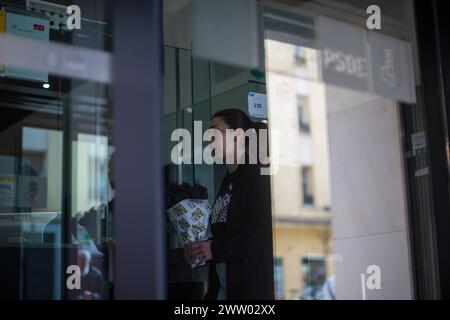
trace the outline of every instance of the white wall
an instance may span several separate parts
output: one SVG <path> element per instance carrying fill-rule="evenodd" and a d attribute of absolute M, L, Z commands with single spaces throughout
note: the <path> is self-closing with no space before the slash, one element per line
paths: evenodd
<path fill-rule="evenodd" d="M 336 262 L 336 291 L 338 299 L 363 299 L 361 277 L 369 265 L 378 265 L 381 269 L 381 289 L 366 290 L 366 299 L 412 299 L 411 268 L 407 234 L 408 234 L 406 217 L 407 213 L 402 149 L 400 135 L 398 108 L 395 102 L 363 93 L 327 85 L 326 90 L 331 173 L 332 199 L 332 219 L 335 254 L 338 258 Z"/>

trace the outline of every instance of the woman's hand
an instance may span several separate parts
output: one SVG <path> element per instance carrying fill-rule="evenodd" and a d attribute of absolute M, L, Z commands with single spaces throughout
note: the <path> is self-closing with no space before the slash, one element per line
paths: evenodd
<path fill-rule="evenodd" d="M 211 245 L 211 240 L 207 240 L 207 241 L 195 243 L 189 245 L 185 245 L 184 249 L 184 253 L 186 261 L 190 264 L 195 261 L 208 262 L 206 261 L 212 260 Z"/>

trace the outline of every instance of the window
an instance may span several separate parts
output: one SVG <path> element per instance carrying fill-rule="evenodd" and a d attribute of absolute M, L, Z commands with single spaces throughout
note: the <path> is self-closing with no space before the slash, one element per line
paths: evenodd
<path fill-rule="evenodd" d="M 314 203 L 314 198 L 312 184 L 312 171 L 311 167 L 307 166 L 306 166 L 302 168 L 302 174 L 303 204 L 306 205 L 313 205 Z"/>
<path fill-rule="evenodd" d="M 297 64 L 302 65 L 306 63 L 306 59 L 305 52 L 304 48 L 300 46 L 294 46 L 294 56 L 296 60 Z"/>
<path fill-rule="evenodd" d="M 276 300 L 280 300 L 284 299 L 284 287 L 283 280 L 284 282 L 283 267 L 283 259 L 280 257 L 276 257 L 274 260 L 274 273 L 275 293 L 275 298 Z"/>
<path fill-rule="evenodd" d="M 302 274 L 303 278 L 302 291 L 302 300 L 322 300 L 323 296 L 323 286 L 326 280 L 326 267 L 325 260 L 321 257 L 303 257 L 302 260 Z"/>
<path fill-rule="evenodd" d="M 297 104 L 299 127 L 300 132 L 307 133 L 311 132 L 310 131 L 309 107 L 307 103 L 307 99 L 303 96 L 299 95 L 297 97 Z"/>

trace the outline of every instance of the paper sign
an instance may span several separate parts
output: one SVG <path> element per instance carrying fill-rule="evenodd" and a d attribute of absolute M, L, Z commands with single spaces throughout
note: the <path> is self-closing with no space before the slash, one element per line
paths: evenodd
<path fill-rule="evenodd" d="M 11 13 L 7 13 L 6 18 L 6 33 L 23 37 L 35 39 L 48 42 L 49 40 L 49 21 L 44 19 Z M 39 81 L 48 82 L 48 73 L 29 70 L 24 70 L 19 68 L 6 66 L 5 69 L 5 76 L 8 77 Z"/>
<path fill-rule="evenodd" d="M 423 153 L 423 151 L 426 147 L 426 137 L 425 132 L 422 131 L 422 132 L 415 133 L 411 135 L 411 142 L 413 154 L 413 156 L 417 156 L 422 153 Z"/>
<path fill-rule="evenodd" d="M 248 111 L 250 115 L 251 116 L 257 118 L 267 118 L 267 98 L 265 94 L 257 93 L 253 92 L 249 92 L 248 97 Z"/>
<path fill-rule="evenodd" d="M 10 174 L 0 174 L 0 206 L 7 207 L 11 207 L 16 206 L 30 208 L 45 208 L 47 205 L 47 177 L 29 176 L 17 176 Z"/>
<path fill-rule="evenodd" d="M 17 202 L 19 207 L 34 208 L 45 208 L 47 205 L 47 177 L 31 176 L 18 176 Z"/>
<path fill-rule="evenodd" d="M 16 183 L 16 179 L 14 175 L 8 174 L 0 174 L 0 206 L 5 207 L 12 207 L 15 205 Z"/>

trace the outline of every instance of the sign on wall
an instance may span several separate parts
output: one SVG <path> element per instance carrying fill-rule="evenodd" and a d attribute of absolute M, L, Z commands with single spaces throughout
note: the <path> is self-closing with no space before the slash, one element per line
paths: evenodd
<path fill-rule="evenodd" d="M 44 19 L 11 13 L 6 13 L 6 33 L 23 37 L 35 39 L 48 42 L 49 40 L 49 21 Z M 5 66 L 4 76 L 8 77 L 47 82 L 48 80 L 48 73 L 30 70 L 26 70 L 14 67 Z"/>
<path fill-rule="evenodd" d="M 360 28 L 320 16 L 317 21 L 319 46 L 322 54 L 322 72 L 323 80 L 328 84 L 332 84 L 357 90 L 366 91 L 368 87 L 367 79 L 368 69 L 365 47 L 365 39 L 363 30 Z"/>
<path fill-rule="evenodd" d="M 265 94 L 258 93 L 254 92 L 249 92 L 248 97 L 248 111 L 250 115 L 251 116 L 257 118 L 267 118 L 267 98 Z"/>
<path fill-rule="evenodd" d="M 401 40 L 378 33 L 372 32 L 368 32 L 368 38 L 370 45 L 370 58 L 372 74 L 372 92 L 378 95 L 411 103 L 415 102 L 414 77 L 412 63 L 411 48 L 409 43 Z"/>
<path fill-rule="evenodd" d="M 361 28 L 328 18 L 320 16 L 317 20 L 318 32 L 318 43 L 321 53 L 322 76 L 325 83 L 361 91 L 369 92 L 381 96 L 410 103 L 416 103 L 411 47 L 409 42 Z"/>
<path fill-rule="evenodd" d="M 6 174 L 2 173 L 0 176 L 0 206 L 7 207 L 12 207 L 16 206 L 28 208 L 45 208 L 47 205 L 47 177 L 31 176 L 18 176 L 11 174 Z"/>

